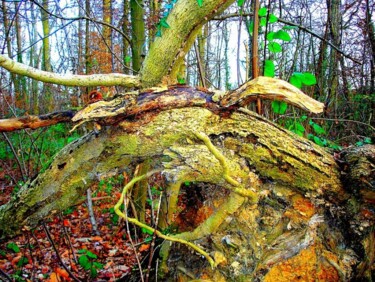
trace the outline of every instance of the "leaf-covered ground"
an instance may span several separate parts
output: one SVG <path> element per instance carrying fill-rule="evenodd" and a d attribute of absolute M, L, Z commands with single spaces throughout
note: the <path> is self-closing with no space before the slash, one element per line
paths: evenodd
<path fill-rule="evenodd" d="M 31 231 L 23 231 L 22 235 L 0 243 L 0 281 L 125 281 L 133 281 L 135 277 L 140 277 L 139 262 L 144 273 L 147 268 L 149 258 L 151 235 L 143 234 L 132 227 L 123 223 L 113 211 L 113 206 L 117 202 L 122 186 L 117 180 L 110 179 L 101 182 L 93 188 L 93 208 L 98 228 L 98 235 L 94 232 L 86 203 L 70 208 L 48 220 L 45 224 Z M 6 203 L 12 195 L 13 187 L 7 187 L 0 184 L 0 204 Z M 128 230 L 131 235 L 131 240 L 129 240 Z"/>

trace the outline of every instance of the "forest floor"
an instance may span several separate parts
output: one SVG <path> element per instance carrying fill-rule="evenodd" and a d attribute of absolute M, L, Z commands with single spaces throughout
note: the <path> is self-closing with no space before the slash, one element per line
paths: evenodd
<path fill-rule="evenodd" d="M 93 208 L 98 228 L 98 234 L 94 232 L 86 203 L 72 207 L 48 220 L 42 225 L 31 231 L 25 231 L 20 235 L 0 244 L 0 281 L 47 281 L 51 282 L 60 281 L 135 281 L 134 276 L 140 277 L 140 268 L 144 273 L 149 261 L 150 243 L 152 236 L 136 231 L 122 222 L 114 212 L 113 208 L 120 195 L 121 185 L 102 185 L 97 185 L 91 188 L 93 192 Z M 0 205 L 6 203 L 12 195 L 13 187 L 7 187 L 0 184 Z M 128 231 L 132 234 L 130 240 Z M 143 264 L 143 270 L 138 266 Z M 64 265 L 71 273 L 64 269 Z"/>

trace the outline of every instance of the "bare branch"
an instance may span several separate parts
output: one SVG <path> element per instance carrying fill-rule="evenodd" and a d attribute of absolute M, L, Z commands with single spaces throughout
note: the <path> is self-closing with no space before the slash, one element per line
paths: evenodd
<path fill-rule="evenodd" d="M 294 26 L 304 31 L 321 40 L 325 42 L 335 50 L 342 55 L 347 58 L 358 64 L 362 64 L 361 62 L 347 54 L 332 43 L 326 39 L 309 29 L 301 25 L 285 20 L 281 18 L 278 18 L 278 22 L 284 23 L 291 26 Z M 245 13 L 240 15 L 237 13 L 233 13 L 229 14 L 226 14 L 221 16 L 215 17 L 211 20 L 222 21 L 231 18 L 236 18 L 242 16 L 253 16 L 253 13 Z"/>
<path fill-rule="evenodd" d="M 4 119 L 0 119 L 0 132 L 7 132 L 14 131 L 27 128 L 35 129 L 37 128 L 44 127 L 64 122 L 70 122 L 72 117 L 75 115 L 75 111 L 69 110 L 70 111 L 56 112 L 39 116 L 26 116 L 18 118 Z"/>
<path fill-rule="evenodd" d="M 6 56 L 0 54 L 0 66 L 6 69 L 12 73 L 27 76 L 31 78 L 42 82 L 55 84 L 69 86 L 84 86 L 88 87 L 103 86 L 124 86 L 128 88 L 140 88 L 140 81 L 139 77 L 135 76 L 122 74 L 118 73 L 102 74 L 84 75 L 75 75 L 67 74 L 63 75 L 50 72 L 42 71 L 31 67 L 24 64 L 19 63 L 12 60 Z"/>

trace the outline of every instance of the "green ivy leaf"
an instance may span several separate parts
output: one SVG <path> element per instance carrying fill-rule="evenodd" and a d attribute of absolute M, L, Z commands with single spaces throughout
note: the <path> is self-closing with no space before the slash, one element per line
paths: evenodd
<path fill-rule="evenodd" d="M 18 268 L 19 267 L 22 267 L 27 264 L 28 264 L 28 260 L 27 258 L 23 256 L 17 263 Z"/>
<path fill-rule="evenodd" d="M 254 22 L 252 21 L 250 21 L 248 25 L 248 30 L 250 35 L 254 34 L 253 33 L 254 26 Z"/>
<path fill-rule="evenodd" d="M 304 126 L 300 123 L 299 122 L 295 124 L 295 129 L 303 133 L 304 131 L 305 133 L 305 129 Z"/>
<path fill-rule="evenodd" d="M 309 123 L 312 127 L 315 133 L 319 135 L 326 134 L 325 130 L 319 125 L 314 122 L 310 120 Z"/>
<path fill-rule="evenodd" d="M 97 269 L 93 267 L 90 269 L 90 275 L 92 278 L 96 278 L 98 275 Z"/>
<path fill-rule="evenodd" d="M 273 61 L 271 60 L 265 60 L 264 65 L 264 76 L 269 77 L 274 77 L 275 75 L 275 66 Z"/>
<path fill-rule="evenodd" d="M 126 56 L 125 59 L 125 63 L 130 63 L 132 59 L 130 56 Z"/>
<path fill-rule="evenodd" d="M 303 74 L 302 83 L 309 86 L 314 85 L 317 83 L 315 75 L 314 75 L 310 73 L 306 72 L 304 73 Z"/>
<path fill-rule="evenodd" d="M 97 258 L 97 255 L 89 251 L 86 252 L 88 253 L 86 253 L 88 257 L 88 258 L 95 259 Z"/>
<path fill-rule="evenodd" d="M 294 73 L 290 78 L 289 82 L 296 87 L 300 89 L 301 89 L 302 85 L 302 81 L 300 77 L 301 76 L 296 75 L 296 73 Z"/>
<path fill-rule="evenodd" d="M 324 145 L 324 144 L 318 136 L 314 136 L 313 139 L 314 142 L 318 145 L 323 147 Z"/>
<path fill-rule="evenodd" d="M 165 17 L 161 19 L 159 23 L 161 27 L 167 28 L 171 28 L 170 27 L 166 20 L 166 17 Z"/>
<path fill-rule="evenodd" d="M 274 39 L 275 32 L 268 32 L 266 38 L 266 39 L 270 41 Z"/>
<path fill-rule="evenodd" d="M 83 255 L 79 257 L 78 261 L 81 266 L 86 270 L 90 269 L 91 268 L 91 264 L 87 256 L 85 255 Z"/>
<path fill-rule="evenodd" d="M 142 233 L 152 235 L 153 233 L 153 232 L 145 228 L 141 228 Z"/>
<path fill-rule="evenodd" d="M 158 30 L 157 31 L 155 34 L 156 37 L 161 37 L 162 33 L 160 29 Z"/>
<path fill-rule="evenodd" d="M 263 7 L 264 8 L 260 8 L 258 12 L 258 16 L 263 17 L 265 17 L 267 14 L 267 8 Z"/>
<path fill-rule="evenodd" d="M 280 30 L 275 33 L 273 38 L 275 39 L 279 39 L 284 41 L 289 42 L 291 39 L 290 35 L 286 31 Z"/>
<path fill-rule="evenodd" d="M 274 113 L 279 114 L 284 114 L 286 111 L 287 107 L 287 103 L 283 101 L 279 101 L 275 100 L 274 102 L 273 100 L 271 105 L 274 112 Z"/>
<path fill-rule="evenodd" d="M 244 3 L 244 0 L 237 0 L 237 3 L 239 7 L 242 7 Z"/>
<path fill-rule="evenodd" d="M 6 247 L 16 253 L 20 252 L 20 249 L 16 243 L 12 242 L 11 242 L 7 244 Z"/>
<path fill-rule="evenodd" d="M 366 137 L 366 139 L 365 137 L 363 142 L 366 144 L 372 144 L 372 141 L 370 137 Z"/>
<path fill-rule="evenodd" d="M 282 51 L 282 48 L 280 44 L 276 42 L 270 42 L 268 46 L 269 51 L 273 53 L 278 53 Z"/>
<path fill-rule="evenodd" d="M 269 23 L 274 23 L 278 21 L 278 16 L 277 18 L 274 14 L 270 14 L 269 17 Z"/>
<path fill-rule="evenodd" d="M 267 22 L 266 18 L 264 17 L 263 16 L 260 20 L 259 25 L 263 27 L 266 26 Z"/>
<path fill-rule="evenodd" d="M 203 0 L 197 0 L 197 2 L 200 8 L 201 6 L 202 8 L 203 2 Z"/>

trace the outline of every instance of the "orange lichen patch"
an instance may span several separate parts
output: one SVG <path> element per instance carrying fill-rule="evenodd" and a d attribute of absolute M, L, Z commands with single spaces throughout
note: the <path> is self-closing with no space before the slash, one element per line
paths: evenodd
<path fill-rule="evenodd" d="M 292 197 L 292 202 L 293 208 L 299 212 L 300 214 L 308 219 L 312 217 L 315 213 L 315 208 L 313 204 L 307 199 L 298 194 Z"/>
<path fill-rule="evenodd" d="M 313 204 L 310 201 L 299 194 L 297 194 L 292 197 L 292 208 L 289 209 L 285 211 L 284 216 L 288 217 L 289 218 L 294 222 L 300 222 L 308 220 L 315 214 L 315 208 Z"/>
<path fill-rule="evenodd" d="M 339 275 L 336 269 L 332 266 L 323 258 L 319 256 L 317 251 L 315 246 L 312 246 L 307 249 L 303 250 L 295 256 L 274 266 L 270 270 L 266 275 L 264 279 L 265 282 L 272 282 L 276 281 L 281 282 L 306 281 L 304 282 L 327 281 L 332 281 L 333 282 L 340 281 Z M 337 260 L 337 257 L 332 257 L 332 260 Z"/>
<path fill-rule="evenodd" d="M 207 206 L 202 206 L 197 212 L 197 214 L 194 222 L 196 226 L 200 225 L 203 222 L 213 213 L 213 209 L 211 207 Z"/>

